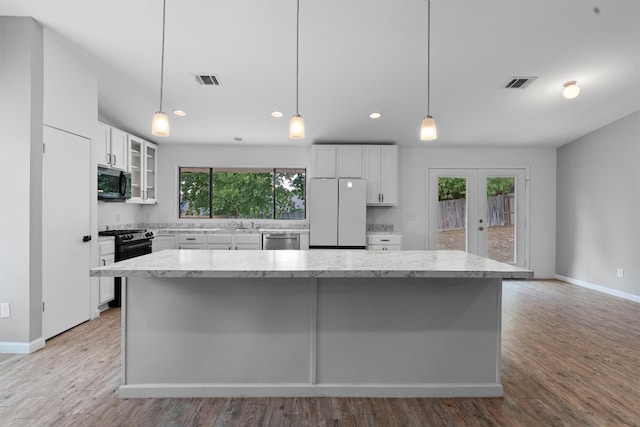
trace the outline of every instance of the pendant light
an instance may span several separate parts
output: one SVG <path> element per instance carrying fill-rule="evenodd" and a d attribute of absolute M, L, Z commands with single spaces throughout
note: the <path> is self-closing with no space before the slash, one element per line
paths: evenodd
<path fill-rule="evenodd" d="M 305 137 L 304 121 L 299 112 L 299 26 L 300 6 L 299 8 L 300 1 L 297 0 L 297 16 L 296 39 L 296 114 L 292 118 L 290 122 L 289 138 L 294 139 L 304 139 Z"/>
<path fill-rule="evenodd" d="M 166 0 L 163 0 L 163 13 L 162 36 L 161 70 L 160 89 L 160 109 L 154 114 L 152 124 L 152 134 L 156 136 L 165 137 L 169 137 L 169 125 L 168 116 L 162 111 L 163 89 L 164 63 L 165 37 L 166 5 Z"/>
<path fill-rule="evenodd" d="M 435 121 L 430 114 L 430 32 L 431 28 L 430 19 L 430 0 L 427 1 L 428 15 L 427 23 L 428 25 L 428 37 L 427 54 L 428 58 L 427 63 L 427 114 L 421 123 L 420 136 L 420 140 L 426 141 L 429 140 L 435 140 L 437 137 L 437 131 Z"/>

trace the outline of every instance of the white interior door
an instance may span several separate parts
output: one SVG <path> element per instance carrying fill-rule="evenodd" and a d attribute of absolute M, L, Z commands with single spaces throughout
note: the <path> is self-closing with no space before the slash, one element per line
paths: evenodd
<path fill-rule="evenodd" d="M 428 249 L 460 250 L 523 267 L 527 267 L 526 252 L 526 170 L 521 168 L 507 169 L 429 169 L 428 196 L 428 240 L 427 245 Z"/>
<path fill-rule="evenodd" d="M 45 152 L 43 156 L 43 335 L 46 340 L 90 318 L 90 242 L 83 241 L 84 236 L 90 236 L 90 140 L 45 125 L 44 130 Z"/>

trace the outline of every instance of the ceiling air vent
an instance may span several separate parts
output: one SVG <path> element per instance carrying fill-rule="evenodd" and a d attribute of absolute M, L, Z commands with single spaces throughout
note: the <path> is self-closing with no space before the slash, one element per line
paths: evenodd
<path fill-rule="evenodd" d="M 524 89 L 537 79 L 537 77 L 513 77 L 505 86 L 505 88 L 510 89 Z"/>
<path fill-rule="evenodd" d="M 221 84 L 219 78 L 215 75 L 196 75 L 195 77 L 197 82 L 201 85 L 212 86 L 221 86 Z"/>

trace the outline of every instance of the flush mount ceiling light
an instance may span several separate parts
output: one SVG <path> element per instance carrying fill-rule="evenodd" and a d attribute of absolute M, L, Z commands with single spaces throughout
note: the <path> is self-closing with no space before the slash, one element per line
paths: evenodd
<path fill-rule="evenodd" d="M 427 23 L 428 27 L 427 40 L 427 108 L 427 114 L 421 123 L 420 136 L 420 140 L 424 141 L 431 140 L 435 140 L 437 137 L 437 131 L 435 121 L 430 114 L 430 32 L 431 28 L 430 19 L 430 0 L 427 0 Z"/>
<path fill-rule="evenodd" d="M 576 97 L 577 97 L 580 92 L 580 89 L 575 80 L 574 80 L 564 83 L 563 96 L 568 99 L 572 99 Z"/>
<path fill-rule="evenodd" d="M 283 117 L 283 113 L 279 111 L 273 111 L 271 114 L 271 116 L 275 118 L 279 118 Z"/>
<path fill-rule="evenodd" d="M 178 116 L 182 117 L 186 116 L 186 112 L 182 110 L 178 109 L 174 109 L 173 112 L 176 116 Z"/>
<path fill-rule="evenodd" d="M 299 0 L 296 1 L 297 6 L 296 45 L 296 114 L 291 118 L 289 136 L 292 139 L 305 139 L 305 131 L 303 118 L 299 115 L 299 21 L 300 11 Z"/>
<path fill-rule="evenodd" d="M 381 113 L 377 112 L 373 112 L 368 116 L 372 119 L 377 119 L 381 117 L 382 115 Z"/>
<path fill-rule="evenodd" d="M 152 134 L 156 136 L 165 137 L 169 137 L 169 123 L 167 115 L 162 111 L 163 89 L 164 53 L 165 47 L 165 32 L 166 10 L 166 0 L 163 0 L 163 12 L 162 35 L 161 69 L 160 88 L 160 109 L 154 114 L 152 122 Z"/>

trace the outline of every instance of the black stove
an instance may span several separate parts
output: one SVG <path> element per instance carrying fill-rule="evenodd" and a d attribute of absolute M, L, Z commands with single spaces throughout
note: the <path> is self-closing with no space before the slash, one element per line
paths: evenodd
<path fill-rule="evenodd" d="M 152 253 L 152 246 L 153 232 L 145 230 L 122 229 L 124 230 L 108 230 L 99 232 L 99 236 L 114 236 L 115 248 L 115 252 L 114 257 L 116 262 Z M 112 307 L 121 307 L 121 292 L 122 278 L 116 277 L 114 283 L 115 287 L 115 297 L 113 301 L 108 304 Z"/>

